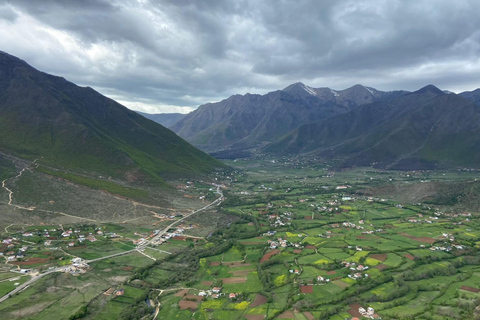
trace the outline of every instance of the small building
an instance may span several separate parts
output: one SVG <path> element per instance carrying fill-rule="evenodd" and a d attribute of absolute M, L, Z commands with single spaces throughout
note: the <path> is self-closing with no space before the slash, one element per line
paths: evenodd
<path fill-rule="evenodd" d="M 212 290 L 213 293 L 220 293 L 222 289 L 221 287 L 214 287 Z"/>

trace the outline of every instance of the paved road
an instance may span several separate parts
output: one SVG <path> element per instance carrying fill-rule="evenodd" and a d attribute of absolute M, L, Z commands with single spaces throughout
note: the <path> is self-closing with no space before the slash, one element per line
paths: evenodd
<path fill-rule="evenodd" d="M 56 270 L 61 268 L 56 268 L 56 269 L 50 270 L 46 272 L 33 277 L 31 279 L 24 283 L 20 285 L 12 291 L 0 298 L 0 303 L 6 300 L 11 295 L 13 295 L 29 286 L 31 284 L 38 280 L 44 276 L 52 273 L 57 271 L 59 270 Z"/>
<path fill-rule="evenodd" d="M 106 259 L 114 257 L 123 255 L 128 254 L 132 252 L 137 251 L 137 249 L 133 249 L 131 250 L 122 252 L 115 254 L 94 259 L 89 260 L 85 260 L 85 261 L 87 264 L 90 263 Z"/>
<path fill-rule="evenodd" d="M 216 193 L 221 196 L 211 203 L 195 211 L 172 223 L 163 230 L 158 233 L 155 237 L 150 240 L 146 241 L 139 245 L 134 249 L 127 251 L 107 256 L 89 260 L 86 260 L 86 263 L 90 263 L 110 258 L 127 254 L 136 251 L 144 250 L 148 244 L 151 244 L 154 240 L 158 239 L 167 232 L 170 228 L 191 216 L 197 213 L 205 210 L 213 206 L 218 205 L 223 202 L 224 198 L 223 194 L 219 186 L 217 186 Z M 26 288 L 41 278 L 47 275 L 52 273 L 61 271 L 62 268 L 56 268 L 34 276 L 26 282 L 20 285 L 12 291 L 0 298 L 0 303 L 6 300 L 9 296 L 17 293 Z"/>
<path fill-rule="evenodd" d="M 201 208 L 196 210 L 189 214 L 178 220 L 177 220 L 166 227 L 166 228 L 159 232 L 156 236 L 151 239 L 147 241 L 145 241 L 137 246 L 137 249 L 143 249 L 148 246 L 147 245 L 151 244 L 162 237 L 168 230 L 177 224 L 178 224 L 184 220 L 197 213 L 205 210 L 213 206 L 218 205 L 224 200 L 224 197 L 221 189 L 220 186 L 217 186 L 216 193 L 220 195 L 216 200 L 209 204 Z"/>

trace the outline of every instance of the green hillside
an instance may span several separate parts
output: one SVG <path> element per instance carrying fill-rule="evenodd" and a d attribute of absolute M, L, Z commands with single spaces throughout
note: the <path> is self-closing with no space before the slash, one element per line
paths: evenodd
<path fill-rule="evenodd" d="M 82 88 L 62 78 L 39 72 L 23 61 L 0 51 L 0 151 L 33 160 L 46 165 L 67 169 L 94 172 L 126 180 L 130 182 L 161 182 L 164 178 L 207 173 L 225 165 L 190 145 L 171 131 L 156 123 L 130 110 L 90 88 Z"/>

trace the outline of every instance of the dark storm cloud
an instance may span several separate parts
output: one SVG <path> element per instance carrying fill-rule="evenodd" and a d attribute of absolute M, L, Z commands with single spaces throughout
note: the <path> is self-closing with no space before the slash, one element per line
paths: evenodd
<path fill-rule="evenodd" d="M 380 0 L 376 1 L 348 0 L 339 1 L 291 0 L 266 1 L 244 0 L 166 0 L 162 1 L 130 0 L 106 1 L 47 0 L 39 1 L 0 1 L 0 41 L 1 49 L 23 58 L 39 69 L 64 76 L 75 82 L 93 87 L 131 106 L 153 112 L 156 106 L 195 106 L 210 101 L 217 101 L 235 93 L 257 92 L 262 93 L 284 87 L 293 82 L 302 81 L 312 86 L 328 86 L 341 90 L 358 82 L 384 90 L 402 89 L 414 90 L 430 82 L 449 90 L 470 90 L 480 86 L 476 76 L 480 70 L 480 16 L 476 1 L 425 0 L 421 1 Z"/>

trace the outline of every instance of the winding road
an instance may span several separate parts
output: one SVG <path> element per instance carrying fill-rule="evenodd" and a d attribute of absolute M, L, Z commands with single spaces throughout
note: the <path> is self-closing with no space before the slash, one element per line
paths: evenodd
<path fill-rule="evenodd" d="M 213 206 L 218 205 L 225 200 L 222 192 L 220 186 L 217 186 L 216 193 L 220 195 L 216 200 L 209 204 L 201 208 L 196 210 L 180 219 L 172 223 L 165 228 L 161 231 L 153 238 L 140 244 L 134 249 L 111 255 L 89 260 L 86 260 L 86 263 L 90 263 L 123 255 L 131 253 L 137 251 L 143 254 L 143 250 L 150 244 L 155 240 L 160 238 L 162 236 L 171 228 L 177 224 L 191 216 L 207 209 Z M 57 268 L 50 270 L 32 277 L 31 279 L 20 285 L 16 288 L 7 294 L 0 298 L 0 303 L 4 301 L 13 295 L 27 288 L 27 287 L 43 277 L 49 274 L 56 272 L 60 272 L 63 268 Z M 6 188 L 4 184 L 6 180 L 2 181 L 2 187 Z M 23 169 L 17 177 L 19 177 L 24 169 Z"/>

